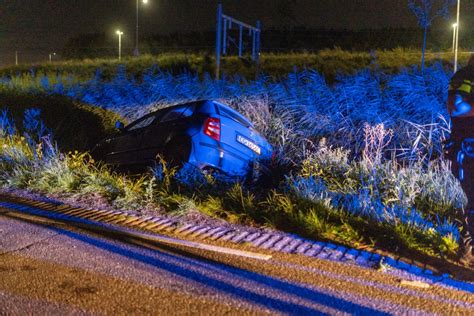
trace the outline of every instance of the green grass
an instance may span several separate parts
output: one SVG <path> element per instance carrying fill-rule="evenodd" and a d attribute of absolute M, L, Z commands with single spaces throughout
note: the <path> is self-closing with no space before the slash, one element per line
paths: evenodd
<path fill-rule="evenodd" d="M 115 76 L 118 66 L 121 65 L 126 68 L 128 74 L 139 78 L 143 72 L 153 66 L 177 74 L 187 71 L 200 74 L 208 73 L 213 75 L 215 62 L 214 55 L 202 54 L 165 53 L 157 56 L 145 55 L 138 58 L 128 57 L 120 61 L 116 59 L 98 59 L 74 60 L 41 64 L 24 65 L 7 67 L 0 69 L 0 76 L 17 76 L 21 74 L 26 79 L 45 75 L 52 80 L 58 76 L 71 76 L 71 80 L 85 81 L 93 78 L 99 68 L 103 79 L 108 80 Z M 335 48 L 323 50 L 316 53 L 287 53 L 283 54 L 263 53 L 260 60 L 259 72 L 275 77 L 285 76 L 290 72 L 307 68 L 317 70 L 331 82 L 338 73 L 345 74 L 352 74 L 363 68 L 380 69 L 389 72 L 396 72 L 404 67 L 409 67 L 420 63 L 421 55 L 420 51 L 399 48 L 399 49 L 368 52 L 350 52 Z M 235 56 L 223 57 L 222 71 L 228 75 L 239 75 L 249 78 L 254 78 L 258 69 L 248 58 L 240 59 Z M 436 61 L 441 61 L 447 65 L 452 63 L 453 54 L 447 53 L 441 55 L 431 52 L 427 52 L 426 61 L 428 65 Z M 463 52 L 460 56 L 460 63 L 465 63 L 470 55 Z"/>
<path fill-rule="evenodd" d="M 169 168 L 163 160 L 155 170 L 136 179 L 111 171 L 108 167 L 93 161 L 87 153 L 61 154 L 47 138 L 34 142 L 28 141 L 29 137 L 6 133 L 7 128 L 0 130 L 0 186 L 4 188 L 26 189 L 46 195 L 69 197 L 78 197 L 82 200 L 103 201 L 116 208 L 138 209 L 151 208 L 178 215 L 186 214 L 192 208 L 214 217 L 245 224 L 272 227 L 313 239 L 333 241 L 350 247 L 374 246 L 400 253 L 413 253 L 432 256 L 454 258 L 458 245 L 450 235 L 443 235 L 432 229 L 423 229 L 412 223 L 383 221 L 349 211 L 350 205 L 338 202 L 334 197 L 302 194 L 301 187 L 295 184 L 292 177 L 284 179 L 276 189 L 258 184 L 246 186 L 240 183 L 229 183 L 221 178 L 203 174 L 189 166 L 181 170 Z M 340 175 L 351 175 L 358 166 L 343 163 L 339 168 L 336 163 L 344 159 L 344 152 L 325 148 L 326 157 L 308 158 L 294 177 L 309 179 L 317 175 L 332 185 L 328 193 L 341 193 L 347 183 Z M 352 179 L 354 192 L 364 187 L 358 174 Z M 396 183 L 385 187 L 388 191 L 405 184 Z M 432 169 L 432 173 L 445 173 L 446 170 Z M 393 172 L 399 172 L 404 169 L 399 166 Z M 446 212 L 451 212 L 449 205 Z"/>

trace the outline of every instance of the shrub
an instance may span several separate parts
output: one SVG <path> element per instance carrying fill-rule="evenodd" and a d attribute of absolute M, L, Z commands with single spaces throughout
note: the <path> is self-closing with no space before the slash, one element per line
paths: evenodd
<path fill-rule="evenodd" d="M 19 92 L 14 90 L 5 91 L 0 89 L 0 107 L 8 111 L 17 124 L 17 127 L 20 132 L 24 131 L 31 135 L 36 135 L 40 131 L 40 137 L 46 134 L 53 134 L 61 149 L 65 151 L 76 150 L 84 151 L 89 150 L 99 141 L 115 132 L 115 121 L 121 118 L 120 116 L 110 111 L 93 106 L 86 105 L 78 101 L 74 101 L 66 96 Z M 28 111 L 24 119 L 23 118 L 25 111 Z"/>

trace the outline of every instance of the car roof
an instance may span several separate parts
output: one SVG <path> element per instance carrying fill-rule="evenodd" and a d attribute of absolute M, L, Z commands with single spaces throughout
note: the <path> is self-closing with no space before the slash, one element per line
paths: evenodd
<path fill-rule="evenodd" d="M 220 109 L 228 115 L 233 116 L 243 123 L 245 125 L 249 126 L 253 126 L 249 119 L 227 105 L 223 103 L 214 100 L 205 99 L 199 100 L 187 102 L 182 103 L 163 108 L 160 109 L 149 114 L 153 114 L 163 110 L 167 110 L 172 109 L 176 107 L 191 105 L 195 105 L 197 111 L 205 110 L 202 108 L 208 106 L 212 104 L 215 107 L 210 107 L 209 110 L 215 113 L 216 109 L 218 114 L 222 114 L 221 113 Z M 217 110 L 215 106 L 217 106 Z"/>
<path fill-rule="evenodd" d="M 225 115 L 230 116 L 235 120 L 235 119 L 241 123 L 242 124 L 247 126 L 248 127 L 253 127 L 253 125 L 248 118 L 247 118 L 241 114 L 239 112 L 224 104 L 219 102 L 213 101 L 221 110 Z M 218 113 L 221 114 L 223 113 Z"/>
<path fill-rule="evenodd" d="M 198 108 L 208 101 L 209 100 L 196 100 L 198 101 L 193 101 L 176 104 L 169 106 L 164 107 L 156 110 L 147 114 L 148 115 L 152 115 L 157 113 L 161 111 L 168 110 L 179 107 L 183 106 L 194 105 Z"/>

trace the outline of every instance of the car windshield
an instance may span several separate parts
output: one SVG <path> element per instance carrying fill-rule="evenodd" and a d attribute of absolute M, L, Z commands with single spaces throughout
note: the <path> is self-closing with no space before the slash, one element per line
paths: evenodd
<path fill-rule="evenodd" d="M 152 124 L 156 118 L 155 114 L 151 116 L 147 116 L 140 119 L 132 123 L 124 129 L 127 131 L 131 131 L 139 129 L 144 128 Z"/>

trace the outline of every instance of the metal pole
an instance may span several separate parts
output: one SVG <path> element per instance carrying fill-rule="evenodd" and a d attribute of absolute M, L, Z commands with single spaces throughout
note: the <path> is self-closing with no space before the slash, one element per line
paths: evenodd
<path fill-rule="evenodd" d="M 258 20 L 256 25 L 258 30 L 257 29 L 256 36 L 256 59 L 257 65 L 259 62 L 260 55 L 261 43 L 261 26 L 261 22 L 259 21 Z"/>
<path fill-rule="evenodd" d="M 455 47 L 456 31 L 457 25 L 455 24 L 453 24 L 453 37 L 452 52 L 453 54 L 455 51 Z"/>
<path fill-rule="evenodd" d="M 217 19 L 216 40 L 216 72 L 215 74 L 216 80 L 220 80 L 220 68 L 221 58 L 222 30 L 222 5 L 220 2 L 218 5 L 217 15 Z"/>
<path fill-rule="evenodd" d="M 458 55 L 459 37 L 459 33 L 460 23 L 459 19 L 460 15 L 460 0 L 458 0 L 457 5 L 457 18 L 456 25 L 455 47 L 454 66 L 454 72 L 456 72 L 458 67 Z"/>
<path fill-rule="evenodd" d="M 252 34 L 252 60 L 256 61 L 255 51 L 256 53 L 255 45 L 256 47 L 256 31 L 253 31 Z"/>
<path fill-rule="evenodd" d="M 227 27 L 228 21 L 225 17 L 223 20 L 223 45 L 222 52 L 225 56 L 227 52 Z"/>
<path fill-rule="evenodd" d="M 135 56 L 139 56 L 138 40 L 139 32 L 139 0 L 137 0 L 136 3 L 136 40 L 134 54 Z"/>
<path fill-rule="evenodd" d="M 15 65 L 18 66 L 18 51 L 15 51 Z"/>
<path fill-rule="evenodd" d="M 241 57 L 242 57 L 243 43 L 243 27 L 244 26 L 240 25 L 239 30 L 239 45 L 238 56 Z"/>
<path fill-rule="evenodd" d="M 257 21 L 256 26 L 258 30 L 256 32 L 256 61 L 255 59 L 256 67 L 256 73 L 255 77 L 257 81 L 258 80 L 260 72 L 260 50 L 261 46 L 260 42 L 261 38 L 261 22 L 259 21 Z"/>
<path fill-rule="evenodd" d="M 121 40 L 122 32 L 121 32 L 117 35 L 119 35 L 119 62 L 121 59 Z"/>

